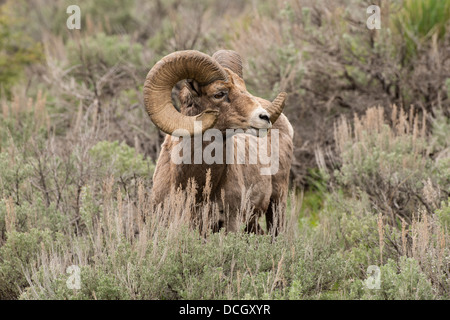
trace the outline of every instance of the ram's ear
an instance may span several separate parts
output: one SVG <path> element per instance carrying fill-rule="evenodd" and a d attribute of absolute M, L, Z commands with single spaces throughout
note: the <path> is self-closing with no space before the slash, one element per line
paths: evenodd
<path fill-rule="evenodd" d="M 186 81 L 186 85 L 189 90 L 194 97 L 197 97 L 201 95 L 201 90 L 199 85 L 197 81 L 192 79 L 187 79 Z"/>

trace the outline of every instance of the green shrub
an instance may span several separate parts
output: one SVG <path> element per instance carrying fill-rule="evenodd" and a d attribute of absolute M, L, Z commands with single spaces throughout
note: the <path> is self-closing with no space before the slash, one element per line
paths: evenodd
<path fill-rule="evenodd" d="M 26 26 L 27 20 L 23 17 L 17 16 L 13 8 L 15 1 L 8 1 L 0 5 L 0 79 L 1 89 L 0 94 L 6 93 L 7 96 L 10 96 L 10 89 L 23 77 L 25 67 L 43 61 L 43 51 L 42 44 L 36 41 L 24 30 Z"/>
<path fill-rule="evenodd" d="M 17 202 L 19 202 L 23 191 L 22 189 L 24 186 L 24 182 L 30 178 L 32 174 L 32 167 L 27 162 L 21 154 L 17 150 L 10 152 L 0 152 L 0 198 L 6 198 L 11 197 Z"/>
<path fill-rule="evenodd" d="M 326 246 L 313 248 L 311 251 L 307 250 L 302 251 L 300 258 L 294 268 L 292 283 L 289 289 L 288 295 L 289 299 L 303 299 L 320 298 L 322 294 L 332 294 L 338 292 L 340 284 L 349 276 L 349 272 L 345 258 L 340 250 L 332 244 L 326 244 Z"/>
<path fill-rule="evenodd" d="M 424 202 L 422 192 L 426 181 L 430 181 L 431 185 L 442 190 L 448 190 L 450 181 L 447 169 L 439 170 L 441 164 L 437 164 L 428 157 L 428 144 L 425 135 L 425 122 L 420 128 L 418 116 L 411 116 L 408 121 L 406 115 L 401 109 L 397 119 L 397 110 L 394 105 L 392 120 L 396 127 L 392 128 L 385 123 L 383 108 L 372 108 L 367 110 L 366 114 L 361 120 L 355 115 L 354 129 L 344 120 L 335 128 L 335 138 L 342 163 L 342 167 L 334 173 L 339 183 L 357 193 L 361 190 L 369 195 L 374 206 L 389 218 L 392 223 L 399 223 L 400 217 L 410 222 L 419 205 Z M 427 207 L 430 214 L 432 209 Z"/>
<path fill-rule="evenodd" d="M 26 277 L 26 273 L 31 272 L 31 267 L 39 263 L 39 257 L 42 251 L 57 245 L 58 241 L 54 241 L 54 235 L 48 230 L 31 229 L 27 232 L 21 232 L 13 231 L 8 233 L 6 243 L 0 249 L 0 299 L 16 299 L 20 291 L 29 285 Z"/>
<path fill-rule="evenodd" d="M 90 154 L 98 166 L 100 175 L 105 178 L 112 175 L 113 177 L 122 179 L 124 181 L 137 177 L 148 178 L 152 176 L 155 167 L 153 163 L 150 159 L 144 159 L 143 155 L 138 153 L 132 148 L 123 143 L 119 143 L 118 141 L 111 142 L 107 141 L 101 141 L 90 149 Z"/>
<path fill-rule="evenodd" d="M 447 201 L 448 202 L 443 201 L 440 206 L 440 208 L 436 209 L 436 214 L 439 219 L 439 222 L 441 226 L 444 230 L 448 230 L 450 226 L 450 196 Z"/>
<path fill-rule="evenodd" d="M 380 267 L 381 282 L 380 289 L 372 289 L 364 288 L 364 293 L 363 298 L 370 299 L 393 300 L 422 300 L 437 299 L 431 283 L 425 274 L 421 270 L 418 262 L 412 258 L 402 257 L 398 262 L 390 259 L 385 265 Z"/>
<path fill-rule="evenodd" d="M 426 0 L 404 0 L 398 12 L 392 18 L 394 24 L 405 39 L 407 51 L 407 55 L 411 57 L 417 53 L 417 47 L 420 42 L 430 38 L 435 32 L 440 40 L 445 36 L 447 30 L 447 26 L 450 19 L 450 2 L 445 0 L 444 1 Z"/>
<path fill-rule="evenodd" d="M 82 40 L 82 52 L 80 52 L 80 44 L 70 39 L 67 44 L 67 49 L 69 56 L 69 64 L 72 66 L 84 65 L 91 68 L 97 68 L 99 64 L 105 68 L 111 68 L 119 64 L 124 64 L 141 65 L 141 56 L 143 49 L 141 44 L 131 41 L 131 37 L 127 35 L 107 35 L 101 32 L 87 37 Z"/>

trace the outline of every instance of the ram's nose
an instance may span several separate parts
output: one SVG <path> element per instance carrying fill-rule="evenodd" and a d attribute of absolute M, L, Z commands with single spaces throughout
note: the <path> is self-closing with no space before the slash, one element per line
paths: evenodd
<path fill-rule="evenodd" d="M 263 108 L 262 107 L 258 107 L 253 113 L 250 120 L 250 124 L 253 128 L 260 129 L 268 129 L 272 127 L 272 124 L 270 120 L 270 116 L 268 112 Z"/>

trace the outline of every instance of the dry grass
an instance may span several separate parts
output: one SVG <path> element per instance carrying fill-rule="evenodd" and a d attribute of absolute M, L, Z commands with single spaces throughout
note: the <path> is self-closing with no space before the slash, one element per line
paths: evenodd
<path fill-rule="evenodd" d="M 22 265 L 29 287 L 20 291 L 23 297 L 35 299 L 42 298 L 44 293 L 47 298 L 57 297 L 54 280 L 65 276 L 67 268 L 73 264 L 83 268 L 92 266 L 92 258 L 98 267 L 108 265 L 112 273 L 124 287 L 124 291 L 130 293 L 130 299 L 138 299 L 139 284 L 129 279 L 130 272 L 152 266 L 154 274 L 163 277 L 170 257 L 189 254 L 186 250 L 190 243 L 199 241 L 199 245 L 208 248 L 207 243 L 211 241 L 218 242 L 218 252 L 224 252 L 227 244 L 227 236 L 224 232 L 212 233 L 215 223 L 214 212 L 215 205 L 208 201 L 202 206 L 195 205 L 195 184 L 185 191 L 173 189 L 162 207 L 153 208 L 148 194 L 142 182 L 138 183 L 138 199 L 124 198 L 120 186 L 114 183 L 112 179 L 106 179 L 103 184 L 101 198 L 101 210 L 94 214 L 90 211 L 93 199 L 90 188 L 84 188 L 81 197 L 81 215 L 77 233 L 65 233 L 67 247 L 42 247 L 35 264 L 31 266 Z M 245 279 L 256 277 L 257 269 L 250 268 L 234 270 L 237 261 L 216 257 L 222 261 L 219 267 L 225 270 L 231 265 L 230 275 L 223 275 L 228 283 L 224 296 L 228 299 L 245 298 L 239 293 Z M 286 253 L 284 251 L 277 260 L 272 261 L 272 269 L 267 275 L 267 285 L 264 289 L 267 298 L 273 298 L 281 286 L 287 285 L 282 272 Z M 296 209 L 292 207 L 289 213 L 289 226 L 280 241 L 286 244 L 291 244 L 294 256 L 295 249 L 294 244 L 298 236 Z M 123 271 L 124 261 L 118 259 L 109 260 L 123 249 L 125 243 L 133 254 L 133 266 L 126 263 Z M 245 235 L 246 213 L 240 212 L 239 234 Z M 14 229 L 14 220 L 10 220 L 10 231 Z M 164 294 L 150 293 L 156 297 Z M 92 298 L 100 293 L 92 292 Z M 255 290 L 259 290 L 254 282 Z M 218 296 L 224 294 L 217 291 Z"/>
<path fill-rule="evenodd" d="M 355 115 L 352 123 L 342 117 L 334 128 L 337 157 L 330 154 L 339 171 L 334 172 L 334 188 L 342 188 L 364 202 L 364 198 L 368 196 L 371 210 L 377 213 L 376 226 L 378 237 L 379 260 L 382 265 L 390 257 L 408 257 L 417 261 L 421 269 L 439 289 L 448 293 L 448 245 L 449 237 L 447 220 L 442 214 L 447 209 L 445 200 L 448 194 L 445 190 L 449 183 L 448 176 L 439 161 L 432 161 L 429 157 L 431 150 L 426 125 L 427 113 L 420 116 L 411 108 L 409 114 L 393 105 L 391 109 L 390 126 L 382 108 L 378 107 L 369 108 L 361 118 Z M 326 168 L 323 151 L 317 150 L 318 164 L 331 176 L 330 170 Z"/>
<path fill-rule="evenodd" d="M 426 36 L 411 59 L 405 56 L 406 41 L 400 30 L 390 29 L 389 21 L 398 14 L 390 3 L 381 0 L 383 27 L 378 33 L 366 30 L 366 3 L 344 0 L 332 2 L 303 0 L 238 2 L 205 0 L 188 3 L 178 1 L 135 1 L 118 11 L 113 4 L 80 2 L 85 20 L 81 33 L 61 28 L 67 17 L 52 14 L 65 11 L 63 2 L 48 4 L 41 0 L 31 0 L 13 8 L 16 16 L 26 17 L 26 23 L 8 31 L 22 43 L 19 30 L 43 45 L 45 60 L 26 67 L 23 79 L 6 93 L 0 89 L 0 298 L 31 299 L 257 299 L 385 298 L 432 299 L 448 298 L 449 293 L 448 170 L 448 129 L 450 33 Z M 305 188 L 300 197 L 294 189 L 289 199 L 287 219 L 275 221 L 282 231 L 278 237 L 244 233 L 248 221 L 254 218 L 247 190 L 243 192 L 240 212 L 225 212 L 226 219 L 238 215 L 239 231 L 230 235 L 217 230 L 218 210 L 205 187 L 202 206 L 195 202 L 196 184 L 192 180 L 187 191 L 172 189 L 163 207 L 151 206 L 152 168 L 146 160 L 156 159 L 163 137 L 151 124 L 143 109 L 142 85 L 149 69 L 163 56 L 175 50 L 194 49 L 210 54 L 221 48 L 238 50 L 245 60 L 244 77 L 251 93 L 270 99 L 283 90 L 290 94 L 285 111 L 295 129 L 295 156 L 291 181 Z M 379 265 L 386 280 L 378 293 L 368 292 L 362 284 L 368 265 Z M 82 290 L 67 290 L 67 267 L 74 264 L 82 268 Z M 100 161 L 92 153 L 93 148 L 106 141 L 124 141 L 127 148 L 105 143 L 100 154 L 121 153 L 124 157 Z M 317 165 L 326 173 L 318 177 L 307 171 Z M 406 285 L 417 281 L 421 294 Z"/>
<path fill-rule="evenodd" d="M 414 108 L 408 115 L 402 110 L 393 105 L 391 109 L 391 122 L 393 127 L 389 126 L 383 108 L 379 107 L 369 108 L 361 118 L 355 114 L 352 126 L 343 116 L 335 126 L 334 133 L 336 144 L 336 150 L 339 156 L 332 161 L 336 163 L 340 163 L 344 166 L 342 178 L 345 183 L 349 183 L 350 187 L 361 188 L 365 191 L 374 199 L 382 213 L 386 215 L 391 223 L 395 223 L 397 215 L 411 224 L 412 218 L 412 212 L 416 209 L 418 204 L 424 205 L 430 215 L 438 201 L 445 199 L 445 195 L 441 193 L 438 180 L 446 179 L 438 175 L 434 179 L 429 176 L 433 171 L 433 166 L 440 165 L 428 159 L 433 147 L 427 142 L 426 113 L 422 115 L 414 113 Z M 434 205 L 430 205 L 426 199 L 436 195 L 426 192 L 434 187 L 440 195 L 430 200 Z M 417 182 L 425 187 L 424 192 Z M 319 151 L 319 159 L 324 157 Z M 325 161 L 322 158 L 322 168 Z"/>

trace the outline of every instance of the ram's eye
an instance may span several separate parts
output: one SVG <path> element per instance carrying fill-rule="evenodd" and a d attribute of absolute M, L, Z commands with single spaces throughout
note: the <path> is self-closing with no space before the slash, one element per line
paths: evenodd
<path fill-rule="evenodd" d="M 227 94 L 224 92 L 220 92 L 214 95 L 215 100 L 216 99 L 221 99 Z"/>

